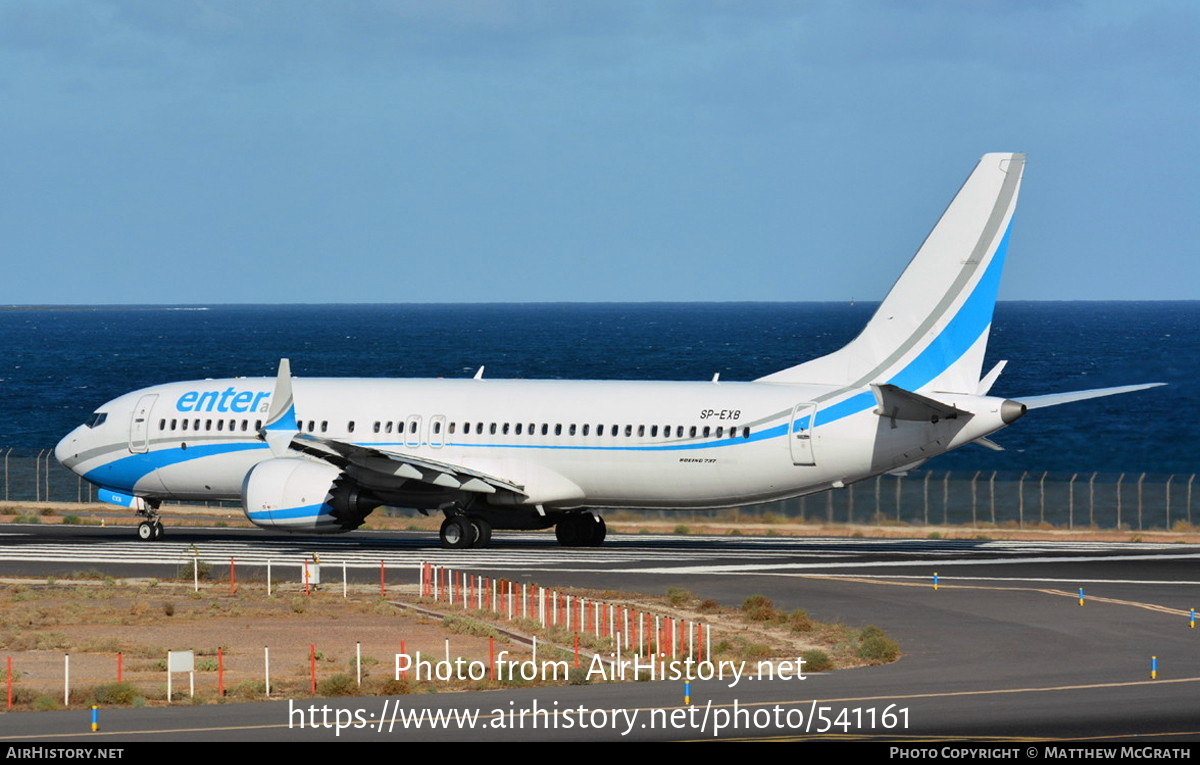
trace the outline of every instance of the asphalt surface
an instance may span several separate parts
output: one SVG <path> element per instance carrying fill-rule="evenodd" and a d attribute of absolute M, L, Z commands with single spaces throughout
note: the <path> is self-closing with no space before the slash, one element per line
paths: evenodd
<path fill-rule="evenodd" d="M 0 716 L 0 742 L 38 740 L 65 746 L 154 741 L 548 740 L 874 739 L 908 741 L 1009 741 L 1084 740 L 1180 742 L 1200 739 L 1200 629 L 1189 628 L 1189 609 L 1200 604 L 1199 547 L 1190 545 L 756 537 L 611 536 L 602 548 L 563 549 L 545 534 L 499 534 L 487 550 L 442 551 L 431 532 L 358 533 L 336 538 L 275 537 L 256 530 L 170 528 L 161 543 L 139 542 L 124 528 L 7 526 L 0 538 L 0 577 L 98 570 L 118 577 L 169 576 L 195 553 L 217 566 L 237 558 L 239 579 L 298 566 L 301 559 L 316 551 L 340 583 L 343 562 L 350 580 L 378 582 L 380 560 L 391 583 L 413 582 L 420 561 L 541 584 L 596 587 L 661 594 L 674 585 L 733 606 L 755 592 L 768 595 L 781 609 L 805 608 L 816 620 L 878 625 L 900 642 L 904 656 L 891 665 L 771 680 L 755 677 L 753 664 L 738 678 L 695 680 L 686 706 L 682 681 L 643 682 L 400 697 L 304 700 L 163 709 L 104 709 L 102 730 L 91 734 L 80 712 L 17 713 Z M 448 725 L 423 717 L 418 726 L 405 715 L 452 714 Z M 1157 657 L 1157 678 L 1151 680 L 1151 657 Z M 1085 587 L 1086 605 L 1078 605 L 1078 588 Z"/>

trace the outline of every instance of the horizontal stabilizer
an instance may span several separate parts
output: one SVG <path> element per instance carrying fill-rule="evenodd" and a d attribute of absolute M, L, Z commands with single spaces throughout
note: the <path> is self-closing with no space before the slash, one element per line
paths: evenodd
<path fill-rule="evenodd" d="M 1165 383 L 1142 384 L 1053 394 L 1015 398 L 1019 403 L 1023 404 L 1029 409 L 1035 409 L 1079 401 L 1137 391 L 1163 386 Z"/>
<path fill-rule="evenodd" d="M 928 422 L 937 422 L 943 419 L 953 419 L 961 417 L 965 420 L 973 416 L 971 413 L 898 387 L 890 384 L 871 384 L 877 403 L 876 415 L 896 420 Z"/>

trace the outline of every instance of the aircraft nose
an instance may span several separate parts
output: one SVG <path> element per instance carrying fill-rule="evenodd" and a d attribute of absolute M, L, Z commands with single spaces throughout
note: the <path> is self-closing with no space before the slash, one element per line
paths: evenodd
<path fill-rule="evenodd" d="M 54 453 L 57 460 L 67 468 L 72 469 L 77 462 L 78 428 L 60 440 L 54 449 Z"/>

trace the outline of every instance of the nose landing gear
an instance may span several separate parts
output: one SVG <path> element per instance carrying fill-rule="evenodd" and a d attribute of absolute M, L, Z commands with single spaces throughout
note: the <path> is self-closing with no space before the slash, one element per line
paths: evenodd
<path fill-rule="evenodd" d="M 147 507 L 138 510 L 137 514 L 148 519 L 138 524 L 137 533 L 140 540 L 147 541 L 156 541 L 162 538 L 164 534 L 164 529 L 159 516 L 157 503 L 151 504 L 147 500 Z"/>

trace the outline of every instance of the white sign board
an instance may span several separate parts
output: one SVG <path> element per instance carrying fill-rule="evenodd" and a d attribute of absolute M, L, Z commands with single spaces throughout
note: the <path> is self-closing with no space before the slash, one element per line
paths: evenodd
<path fill-rule="evenodd" d="M 168 672 L 190 672 L 194 671 L 194 651 L 174 651 L 168 652 Z"/>

